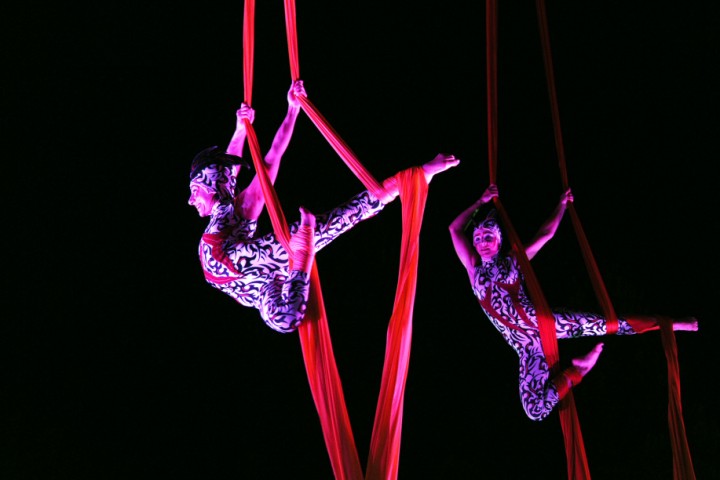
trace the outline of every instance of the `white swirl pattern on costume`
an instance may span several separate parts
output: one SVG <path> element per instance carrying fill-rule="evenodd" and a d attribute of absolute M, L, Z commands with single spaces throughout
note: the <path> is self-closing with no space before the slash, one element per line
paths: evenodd
<path fill-rule="evenodd" d="M 474 274 L 473 291 L 487 317 L 519 356 L 519 390 L 522 405 L 528 417 L 534 420 L 542 420 L 548 415 L 559 401 L 558 392 L 553 382 L 549 380 L 550 371 L 543 351 L 535 309 L 524 289 L 523 280 L 516 258 L 512 255 L 507 257 L 496 256 L 491 262 L 483 262 L 476 266 Z M 558 339 L 574 338 L 584 336 L 597 336 L 606 334 L 606 322 L 604 317 L 593 313 L 575 312 L 563 309 L 557 309 L 552 312 L 555 319 L 555 331 Z M 635 333 L 625 319 L 619 318 L 618 335 L 627 335 Z"/>
<path fill-rule="evenodd" d="M 236 215 L 232 203 L 217 204 L 212 213 L 212 217 L 199 245 L 199 257 L 208 283 L 235 299 L 241 305 L 257 309 L 265 323 L 276 332 L 287 333 L 296 330 L 305 315 L 309 286 L 309 274 L 296 270 L 290 271 L 287 252 L 271 232 L 255 239 L 257 222 L 241 218 Z M 316 224 L 314 242 L 316 252 L 361 221 L 373 217 L 383 209 L 384 205 L 366 190 L 327 213 L 316 216 Z M 292 236 L 298 229 L 299 221 L 288 226 Z"/>

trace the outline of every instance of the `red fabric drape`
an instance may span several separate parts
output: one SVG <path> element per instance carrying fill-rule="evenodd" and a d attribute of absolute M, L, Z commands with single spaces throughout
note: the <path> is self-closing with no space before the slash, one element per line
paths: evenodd
<path fill-rule="evenodd" d="M 695 476 L 686 437 L 681 406 L 679 371 L 677 360 L 677 349 L 671 320 L 665 319 L 660 324 L 662 342 L 667 361 L 669 397 L 668 402 L 668 415 L 671 443 L 673 454 L 673 471 L 675 480 L 694 480 Z M 555 83 L 546 10 L 544 0 L 535 0 L 538 17 L 546 76 L 550 101 L 555 140 L 563 186 L 566 190 L 569 185 Z M 568 210 L 597 299 L 608 321 L 607 328 L 609 335 L 617 332 L 617 316 L 596 263 L 573 203 L 568 203 Z"/>
<path fill-rule="evenodd" d="M 543 349 L 552 374 L 559 370 L 559 354 L 553 316 L 520 240 L 501 201 L 496 196 L 494 203 L 505 227 L 511 244 L 517 256 L 524 274 L 529 296 L 535 304 Z M 486 58 L 488 121 L 489 174 L 491 183 L 496 183 L 497 169 L 497 22 L 498 13 L 496 0 L 486 0 Z M 574 480 L 581 480 L 590 478 L 580 426 L 575 407 L 572 391 L 569 391 L 561 402 L 559 415 L 563 432 L 566 452 L 568 477 Z"/>
<path fill-rule="evenodd" d="M 554 135 L 563 188 L 566 191 L 569 187 L 567 169 L 557 96 L 556 92 L 547 18 L 544 0 L 536 0 L 536 5 L 548 90 L 550 101 L 552 121 L 554 129 Z M 581 250 L 596 296 L 607 320 L 607 334 L 613 334 L 617 332 L 618 325 L 617 316 L 596 263 L 573 203 L 569 202 L 567 207 Z"/>
<path fill-rule="evenodd" d="M 673 480 L 695 480 L 695 475 L 692 460 L 686 436 L 682 410 L 680 382 L 679 367 L 676 342 L 671 319 L 662 317 L 660 321 L 660 332 L 667 363 L 668 385 L 669 400 L 668 405 L 668 415 L 669 429 L 673 455 Z"/>
<path fill-rule="evenodd" d="M 405 383 L 410 353 L 411 325 L 417 275 L 419 233 L 427 192 L 427 184 L 421 169 L 411 169 L 398 175 L 400 198 L 403 205 L 403 232 L 399 279 L 394 308 L 387 335 L 386 354 L 368 462 L 367 479 L 397 479 Z M 340 378 L 335 362 L 317 268 L 314 264 L 311 274 L 310 298 L 305 318 L 298 330 L 311 392 L 318 412 L 325 441 L 335 478 L 339 480 L 363 479 L 363 475 L 346 407 Z M 367 171 L 350 149 L 308 99 L 301 96 L 300 101 L 303 109 L 351 170 L 367 189 L 379 198 L 383 192 L 382 185 Z M 256 135 L 251 124 L 246 122 L 248 142 L 256 171 L 259 177 L 273 228 L 280 242 L 289 251 L 289 230 L 275 191 L 266 172 Z M 248 105 L 251 98 L 254 18 L 254 0 L 247 0 L 244 19 L 245 79 L 245 98 Z M 294 0 L 285 0 L 285 18 L 292 79 L 299 80 L 299 68 Z"/>
<path fill-rule="evenodd" d="M 317 267 L 313 265 L 311 272 L 311 283 L 308 306 L 305 318 L 298 330 L 311 392 L 320 417 L 322 431 L 335 477 L 339 480 L 359 480 L 363 478 L 362 470 L 345 404 L 343 391 L 332 348 Z M 247 137 L 254 166 L 260 181 L 268 212 L 275 234 L 282 245 L 289 253 L 289 229 L 275 190 L 268 177 L 255 132 L 250 122 L 246 121 Z M 248 32 L 254 31 L 254 0 L 246 0 L 244 23 L 244 58 L 245 98 L 248 105 L 251 94 L 247 86 L 252 84 L 252 63 L 246 60 L 253 57 L 252 47 L 255 43 Z"/>
<path fill-rule="evenodd" d="M 366 480 L 391 480 L 397 478 L 399 463 L 405 386 L 408 370 L 411 345 L 413 312 L 418 272 L 419 248 L 419 237 L 427 194 L 427 184 L 421 167 L 415 167 L 404 171 L 398 175 L 399 193 L 402 204 L 402 238 L 398 282 L 392 315 L 389 324 L 387 336 L 385 357 L 380 392 L 376 411 L 366 472 Z"/>
<path fill-rule="evenodd" d="M 312 270 L 310 293 L 310 299 L 305 317 L 298 330 L 307 374 L 313 399 L 317 409 L 326 446 L 335 478 L 339 480 L 355 480 L 364 478 L 347 410 L 340 378 L 335 361 L 326 313 L 323 301 L 316 263 Z"/>
<path fill-rule="evenodd" d="M 405 382 L 410 351 L 412 308 L 414 301 L 417 272 L 417 245 L 427 189 L 423 173 L 415 169 L 410 177 L 405 171 L 398 176 L 401 201 L 403 205 L 403 231 L 400 272 L 394 311 L 390 321 L 381 386 L 372 435 L 366 475 L 367 479 L 395 479 L 398 471 Z M 336 478 L 357 478 L 358 472 L 355 466 L 357 455 L 342 395 L 339 377 L 332 358 L 329 332 L 323 315 L 323 328 L 317 330 L 313 317 L 309 321 L 307 313 L 300 330 L 307 371 Z M 377 197 L 382 197 L 383 187 L 369 172 L 309 99 L 301 97 L 300 102 L 304 111 L 348 167 L 366 188 Z M 299 65 L 294 0 L 286 0 L 286 25 L 292 80 L 299 80 Z M 336 399 L 333 409 L 327 409 L 327 399 Z M 345 435 L 333 433 L 340 426 Z"/>

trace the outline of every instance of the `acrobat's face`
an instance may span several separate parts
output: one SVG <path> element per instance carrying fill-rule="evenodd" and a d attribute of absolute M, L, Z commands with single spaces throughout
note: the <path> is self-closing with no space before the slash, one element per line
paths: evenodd
<path fill-rule="evenodd" d="M 206 217 L 210 215 L 213 207 L 217 201 L 217 194 L 213 189 L 200 182 L 196 182 L 192 181 L 190 185 L 190 192 L 191 192 L 188 203 L 196 208 L 200 217 Z"/>
<path fill-rule="evenodd" d="M 499 228 L 495 227 L 488 228 L 481 225 L 474 230 L 473 235 L 473 244 L 477 252 L 484 261 L 490 261 L 493 257 L 499 253 L 502 240 Z"/>

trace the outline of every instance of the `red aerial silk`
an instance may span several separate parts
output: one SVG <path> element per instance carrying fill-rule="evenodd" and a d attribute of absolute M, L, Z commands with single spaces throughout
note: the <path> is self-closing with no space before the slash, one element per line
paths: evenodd
<path fill-rule="evenodd" d="M 392 316 L 389 323 L 381 387 L 376 411 L 366 472 L 366 479 L 373 480 L 396 479 L 398 474 L 405 385 L 408 371 L 412 332 L 412 321 L 418 271 L 419 249 L 419 237 L 427 194 L 428 187 L 422 168 L 414 167 L 398 174 L 399 194 L 402 205 L 402 238 L 398 282 Z"/>
<path fill-rule="evenodd" d="M 674 480 L 694 480 L 695 476 L 690 453 L 686 438 L 681 406 L 679 369 L 677 359 L 677 348 L 671 320 L 664 318 L 660 320 L 660 331 L 667 362 L 669 395 L 668 416 L 673 458 L 673 468 Z M 569 186 L 560 122 L 559 110 L 555 84 L 545 5 L 544 0 L 536 0 L 540 32 L 555 136 L 555 141 L 564 190 Z M 616 314 L 593 256 L 573 203 L 567 205 L 596 296 L 607 319 L 608 334 L 613 334 L 617 332 L 618 323 Z"/>
<path fill-rule="evenodd" d="M 559 353 L 553 315 L 531 265 L 525 253 L 524 248 L 499 198 L 495 196 L 494 203 L 508 234 L 509 239 L 518 259 L 525 278 L 528 293 L 536 308 L 540 336 L 544 352 L 552 374 L 559 371 Z M 489 174 L 491 183 L 496 183 L 497 166 L 497 0 L 486 0 L 486 61 L 488 117 Z M 591 479 L 579 422 L 571 389 L 561 402 L 559 415 L 565 443 L 568 477 L 574 480 Z"/>
<path fill-rule="evenodd" d="M 421 168 L 413 168 L 400 173 L 397 177 L 402 208 L 402 238 L 398 285 L 393 312 L 389 324 L 386 342 L 386 353 L 367 466 L 366 479 L 397 479 L 405 385 L 409 361 L 413 308 L 416 288 L 419 248 L 419 235 L 427 194 L 427 184 Z M 359 480 L 364 478 L 346 407 L 340 378 L 335 361 L 317 268 L 314 263 L 311 273 L 311 283 L 308 306 L 305 317 L 298 330 L 311 392 L 319 415 L 323 434 L 334 475 L 337 480 Z M 383 197 L 384 188 L 364 167 L 349 148 L 307 98 L 299 97 L 301 106 L 350 169 L 367 189 L 377 197 Z M 270 181 L 262 159 L 262 154 L 252 125 L 246 121 L 247 137 L 253 163 L 259 178 L 273 228 L 279 241 L 289 252 L 289 229 L 275 191 Z M 254 50 L 254 0 L 246 0 L 244 18 L 244 58 L 245 102 L 250 104 L 252 89 L 252 62 Z M 294 0 L 285 0 L 286 27 L 292 79 L 299 80 L 299 69 Z"/>
<path fill-rule="evenodd" d="M 567 190 L 569 186 L 563 140 L 560 125 L 560 117 L 555 84 L 546 13 L 543 0 L 536 0 L 536 8 L 538 15 L 545 69 L 551 106 L 551 112 L 554 129 L 555 142 L 561 174 L 563 189 Z M 607 334 L 616 334 L 618 326 L 618 319 L 591 250 L 573 203 L 569 202 L 567 206 L 581 249 L 584 260 L 597 298 L 607 320 Z"/>
<path fill-rule="evenodd" d="M 668 414 L 669 428 L 673 454 L 673 480 L 695 480 L 695 475 L 692 460 L 687 441 L 682 411 L 680 380 L 679 375 L 679 365 L 677 355 L 677 348 L 671 318 L 660 317 L 660 332 L 667 362 L 669 399 L 668 408 Z"/>

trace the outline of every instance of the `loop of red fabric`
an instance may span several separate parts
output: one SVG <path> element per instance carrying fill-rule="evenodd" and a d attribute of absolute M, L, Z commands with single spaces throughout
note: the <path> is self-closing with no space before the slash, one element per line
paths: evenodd
<path fill-rule="evenodd" d="M 417 276 L 419 232 L 427 193 L 427 185 L 422 169 L 414 168 L 401 173 L 398 177 L 401 201 L 403 205 L 403 227 L 400 272 L 393 313 L 389 323 L 383 372 L 367 467 L 367 479 L 390 480 L 397 478 L 398 470 L 405 383 L 408 369 L 412 328 L 412 317 Z M 361 480 L 363 475 L 346 406 L 341 382 L 334 356 L 317 267 L 313 264 L 308 306 L 305 317 L 298 330 L 310 388 L 320 419 L 323 434 L 334 475 L 337 480 Z M 307 97 L 299 97 L 302 108 L 346 164 L 367 189 L 378 198 L 383 198 L 384 188 L 367 170 Z M 291 251 L 289 229 L 276 193 L 267 174 L 255 133 L 250 122 L 246 121 L 247 138 L 253 161 L 260 182 L 272 225 L 277 237 L 286 250 Z M 246 4 L 244 21 L 245 77 L 245 101 L 250 105 L 252 78 L 254 0 L 248 0 Z M 292 80 L 299 80 L 299 67 L 294 0 L 285 0 L 285 17 Z"/>
<path fill-rule="evenodd" d="M 555 142 L 563 188 L 566 191 L 569 187 L 567 164 L 565 154 L 555 82 L 546 12 L 544 0 L 536 0 L 536 5 L 548 91 Z M 618 327 L 618 319 L 596 262 L 573 204 L 569 202 L 568 209 L 592 285 L 606 319 L 607 329 L 607 334 L 616 334 Z"/>
<path fill-rule="evenodd" d="M 695 475 L 685 433 L 680 397 L 679 368 L 677 362 L 677 349 L 671 320 L 660 321 L 661 338 L 667 361 L 669 395 L 668 416 L 673 456 L 673 467 L 674 479 L 695 480 Z M 536 0 L 536 8 L 538 16 L 544 62 L 549 94 L 556 147 L 564 190 L 569 186 L 557 95 L 555 85 L 547 18 L 544 0 Z M 618 319 L 615 311 L 573 204 L 569 203 L 568 210 L 596 296 L 607 320 L 607 334 L 616 334 L 618 327 Z"/>
<path fill-rule="evenodd" d="M 494 203 L 508 234 L 510 243 L 516 254 L 525 278 L 529 296 L 535 304 L 542 346 L 551 372 L 558 372 L 559 355 L 553 315 L 531 265 L 524 251 L 524 247 L 515 230 L 505 209 L 499 199 L 495 196 Z M 488 154 L 490 178 L 491 183 L 496 183 L 497 165 L 497 35 L 497 0 L 486 0 L 487 84 L 488 128 Z M 591 479 L 583 441 L 572 392 L 570 390 L 560 403 L 560 419 L 565 443 L 568 478 L 580 480 Z"/>

